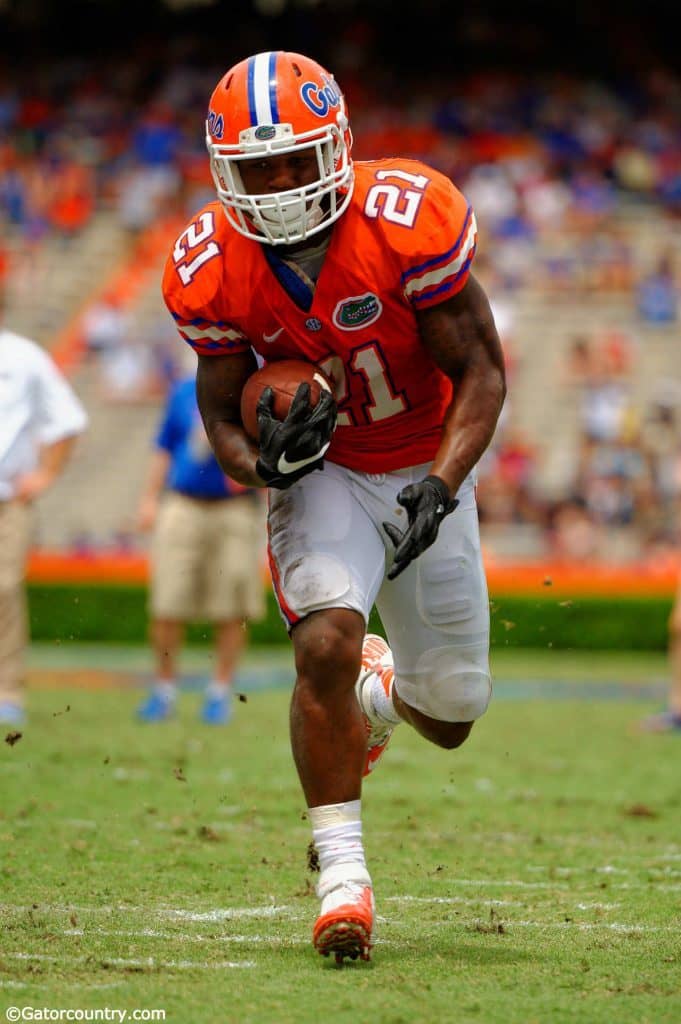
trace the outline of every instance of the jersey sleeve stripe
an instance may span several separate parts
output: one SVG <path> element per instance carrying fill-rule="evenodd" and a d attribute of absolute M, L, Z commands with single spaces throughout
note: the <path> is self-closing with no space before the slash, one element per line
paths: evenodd
<path fill-rule="evenodd" d="M 246 337 L 226 321 L 211 321 L 204 318 L 186 319 L 176 313 L 172 313 L 178 330 L 185 339 L 190 342 L 222 342 L 226 344 L 238 341 L 248 342 Z"/>
<path fill-rule="evenodd" d="M 416 295 L 411 296 L 411 301 L 414 306 L 419 306 L 429 304 L 436 298 L 441 301 L 447 296 L 447 292 L 451 296 L 456 294 L 460 290 L 468 275 L 475 252 L 474 248 L 470 253 L 468 258 L 457 274 L 447 280 L 438 286 L 429 288 Z"/>
<path fill-rule="evenodd" d="M 183 326 L 187 325 L 199 327 L 202 326 L 214 326 L 230 330 L 235 330 L 229 321 L 223 320 L 219 321 L 209 320 L 203 317 L 187 318 L 182 316 L 176 312 L 172 312 L 172 316 L 178 326 Z"/>
<path fill-rule="evenodd" d="M 199 317 L 190 319 L 184 318 L 176 313 L 172 313 L 176 326 L 181 337 L 192 346 L 199 355 L 208 355 L 233 354 L 248 350 L 250 343 L 243 333 L 236 329 L 226 321 L 215 322 Z"/>
<path fill-rule="evenodd" d="M 206 341 L 224 342 L 227 343 L 240 340 L 246 340 L 241 333 L 232 329 L 226 328 L 216 325 L 201 327 L 178 323 L 178 329 L 183 336 L 188 340 L 201 342 Z"/>
<path fill-rule="evenodd" d="M 453 246 L 447 251 L 403 272 L 401 282 L 403 286 L 408 284 L 413 278 L 421 276 L 426 271 L 432 270 L 444 264 L 448 264 L 470 244 L 470 237 L 474 238 L 477 231 L 477 226 L 472 208 L 469 204 L 461 232 Z"/>
<path fill-rule="evenodd" d="M 447 288 L 456 290 L 456 283 L 465 280 L 475 253 L 476 241 L 476 226 L 474 216 L 469 225 L 468 232 L 455 258 L 410 280 L 404 289 L 404 295 L 414 303 L 426 297 L 426 293 L 430 294 L 435 286 L 442 286 L 447 282 Z M 438 290 L 447 290 L 443 287 Z"/>
<path fill-rule="evenodd" d="M 204 342 L 192 340 L 186 337 L 180 330 L 181 335 L 194 350 L 198 355 L 223 355 L 228 354 L 233 355 L 249 350 L 251 345 L 245 340 Z"/>

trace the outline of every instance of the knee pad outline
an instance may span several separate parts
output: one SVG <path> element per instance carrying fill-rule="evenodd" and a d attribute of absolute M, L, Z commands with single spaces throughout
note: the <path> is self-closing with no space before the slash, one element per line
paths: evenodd
<path fill-rule="evenodd" d="M 397 691 L 404 702 L 433 719 L 446 722 L 472 722 L 481 717 L 487 709 L 492 696 L 492 684 L 489 670 L 486 643 L 477 643 L 463 647 L 448 645 L 425 651 L 419 659 L 416 672 L 412 675 L 403 675 L 398 672 Z"/>
<path fill-rule="evenodd" d="M 284 595 L 290 608 L 301 617 L 319 608 L 330 606 L 346 597 L 351 588 L 350 576 L 346 567 L 336 559 L 326 554 L 308 554 L 288 567 L 282 581 Z"/>

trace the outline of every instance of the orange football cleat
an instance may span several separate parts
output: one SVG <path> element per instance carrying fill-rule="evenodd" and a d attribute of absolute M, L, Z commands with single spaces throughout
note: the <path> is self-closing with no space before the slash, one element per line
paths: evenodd
<path fill-rule="evenodd" d="M 355 687 L 358 701 L 363 712 L 367 734 L 367 755 L 363 772 L 364 778 L 372 771 L 388 745 L 394 727 L 383 723 L 375 723 L 371 715 L 370 696 L 369 692 L 371 684 L 369 677 L 374 674 L 378 675 L 386 694 L 390 695 L 394 677 L 392 654 L 388 645 L 382 637 L 374 634 L 366 634 L 362 651 L 362 666 Z"/>
<path fill-rule="evenodd" d="M 318 886 L 317 891 L 322 900 L 321 911 L 313 930 L 313 945 L 322 956 L 335 955 L 336 963 L 341 964 L 344 957 L 369 961 L 374 915 L 374 900 L 370 877 L 366 869 L 356 864 L 337 866 L 325 873 Z M 349 876 L 339 880 L 345 873 Z"/>

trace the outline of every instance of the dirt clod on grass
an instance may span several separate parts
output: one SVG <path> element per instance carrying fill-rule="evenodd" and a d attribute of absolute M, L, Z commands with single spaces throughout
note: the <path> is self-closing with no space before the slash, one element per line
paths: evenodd
<path fill-rule="evenodd" d="M 208 825 L 200 825 L 197 831 L 198 837 L 205 840 L 215 842 L 219 842 L 221 838 L 217 832 Z"/>
<path fill-rule="evenodd" d="M 320 872 L 320 865 L 318 852 L 313 840 L 311 840 L 307 848 L 307 867 L 310 872 Z"/>
<path fill-rule="evenodd" d="M 643 803 L 636 803 L 625 808 L 623 812 L 626 816 L 634 817 L 657 818 L 658 814 L 654 809 Z"/>

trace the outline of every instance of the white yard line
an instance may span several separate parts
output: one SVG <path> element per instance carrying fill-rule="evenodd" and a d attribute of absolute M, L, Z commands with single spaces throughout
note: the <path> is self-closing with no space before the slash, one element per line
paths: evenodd
<path fill-rule="evenodd" d="M 128 905 L 104 906 L 88 906 L 76 904 L 30 904 L 19 905 L 8 903 L 0 903 L 0 911 L 47 913 L 90 913 L 94 914 L 137 913 L 147 916 L 174 918 L 179 920 L 216 921 L 244 918 L 269 918 L 279 916 L 290 916 L 291 907 L 284 905 L 278 906 L 272 905 L 258 907 L 217 909 L 204 912 L 196 912 L 184 909 L 168 908 L 154 908 Z"/>
<path fill-rule="evenodd" d="M 504 930 L 511 931 L 514 927 L 527 928 L 590 931 L 607 930 L 619 932 L 648 933 L 658 934 L 656 933 L 678 932 L 678 925 L 646 925 L 630 924 L 619 922 L 584 922 L 574 921 L 552 922 L 544 922 L 529 920 L 517 920 L 510 918 L 497 918 L 495 923 L 503 926 Z M 451 926 L 452 921 L 442 921 L 440 922 L 430 922 L 437 927 Z"/>
<path fill-rule="evenodd" d="M 405 895 L 401 896 L 385 897 L 380 902 L 386 902 L 436 904 L 451 904 L 469 906 L 478 906 L 483 903 L 487 906 L 498 906 L 513 907 L 525 905 L 515 900 L 490 899 L 485 897 L 475 898 L 470 898 L 453 896 L 449 897 L 422 897 Z M 576 908 L 582 910 L 600 909 L 605 910 L 615 909 L 621 906 L 621 903 L 589 902 L 591 903 L 575 903 Z"/>
<path fill-rule="evenodd" d="M 114 981 L 88 984 L 77 982 L 71 982 L 63 980 L 60 983 L 66 987 L 76 988 L 86 991 L 96 991 L 121 987 L 127 983 L 122 979 Z M 48 986 L 44 984 L 37 983 L 33 980 L 22 981 L 18 980 L 0 980 L 0 988 L 27 989 L 45 990 Z"/>
<path fill-rule="evenodd" d="M 10 913 L 112 915 L 143 915 L 146 919 L 203 923 L 218 923 L 232 920 L 269 919 L 281 918 L 290 921 L 302 920 L 307 916 L 296 912 L 292 906 L 271 904 L 253 907 L 216 908 L 204 911 L 195 911 L 182 908 L 133 906 L 127 904 L 96 906 L 77 904 L 16 904 L 1 902 L 0 911 Z M 436 896 L 418 896 L 407 894 L 395 896 L 378 896 L 380 904 L 394 902 L 450 903 L 471 906 L 482 904 L 489 906 L 512 906 L 518 901 L 490 897 L 489 892 L 500 889 L 526 891 L 539 891 L 560 893 L 561 897 L 572 896 L 576 900 L 575 907 L 581 910 L 614 908 L 619 904 L 599 901 L 588 901 L 588 897 L 595 892 L 591 886 L 570 885 L 567 880 L 527 881 L 522 879 L 457 878 L 446 880 L 448 890 L 477 888 L 484 891 L 477 897 L 466 897 L 458 895 Z M 608 892 L 647 890 L 662 893 L 677 893 L 681 891 L 681 883 L 668 883 L 657 880 L 634 882 L 609 880 Z"/>
<path fill-rule="evenodd" d="M 267 918 L 279 916 L 290 916 L 291 908 L 285 905 L 279 906 L 273 905 L 265 907 L 216 909 L 209 911 L 198 912 L 176 909 L 162 909 L 156 912 L 158 916 L 181 920 L 203 922 L 216 922 L 226 920 L 248 918 Z"/>
<path fill-rule="evenodd" d="M 464 879 L 456 878 L 447 880 L 447 884 L 452 888 L 461 887 L 499 887 L 525 889 L 539 889 L 572 892 L 577 895 L 576 887 L 567 884 L 565 880 L 561 881 L 556 880 L 531 882 L 518 879 Z M 681 883 L 668 884 L 661 879 L 651 879 L 639 883 L 633 882 L 609 882 L 607 887 L 611 890 L 628 889 L 644 889 L 649 890 L 653 888 L 658 892 L 670 892 L 681 891 Z M 588 869 L 598 872 L 610 873 L 603 869 Z"/>
<path fill-rule="evenodd" d="M 32 981 L 26 981 L 4 980 L 0 980 L 0 988 L 12 988 L 16 989 L 20 988 L 24 989 L 28 987 L 39 989 L 45 989 L 47 986 L 43 984 L 36 984 Z"/>
<path fill-rule="evenodd" d="M 108 930 L 99 928 L 89 929 L 66 929 L 61 932 L 66 937 L 73 937 L 78 938 L 96 935 L 102 937 L 151 938 L 166 942 L 171 941 L 205 943 L 216 942 L 222 944 L 263 944 L 275 946 L 300 945 L 307 945 L 311 943 L 310 936 L 291 936 L 285 937 L 274 935 L 255 935 L 227 934 L 216 936 L 206 936 L 183 933 L 161 932 L 152 929 L 134 930 Z M 391 945 L 391 941 L 378 938 L 373 944 L 377 945 Z M 377 915 L 377 921 L 385 923 L 386 919 Z"/>
<path fill-rule="evenodd" d="M 152 929 L 130 930 L 111 930 L 98 928 L 85 928 L 63 929 L 62 934 L 66 937 L 86 937 L 93 936 L 108 937 L 149 938 L 168 941 L 206 943 L 217 942 L 222 944 L 237 943 L 247 944 L 252 943 L 263 943 L 275 945 L 285 945 L 291 943 L 307 943 L 309 939 L 300 937 L 284 937 L 272 935 L 254 935 L 228 934 L 209 936 L 196 934 L 165 932 Z"/>
<path fill-rule="evenodd" d="M 479 906 L 482 901 L 485 905 L 504 906 L 517 906 L 517 901 L 509 900 L 488 899 L 484 897 L 476 898 L 470 898 L 453 896 L 441 897 L 424 897 L 409 895 L 398 896 L 384 897 L 379 902 L 384 903 L 388 902 L 407 903 L 442 904 L 452 904 L 470 906 Z"/>
<path fill-rule="evenodd" d="M 99 961 L 107 966 L 122 967 L 142 967 L 168 969 L 187 969 L 208 970 L 232 968 L 252 968 L 256 966 L 255 961 L 223 961 L 212 963 L 193 961 L 163 961 L 150 957 L 139 959 L 127 959 L 102 956 Z M 80 963 L 92 963 L 92 956 L 67 956 L 21 952 L 3 953 L 7 958 L 29 961 L 59 962 Z"/>

